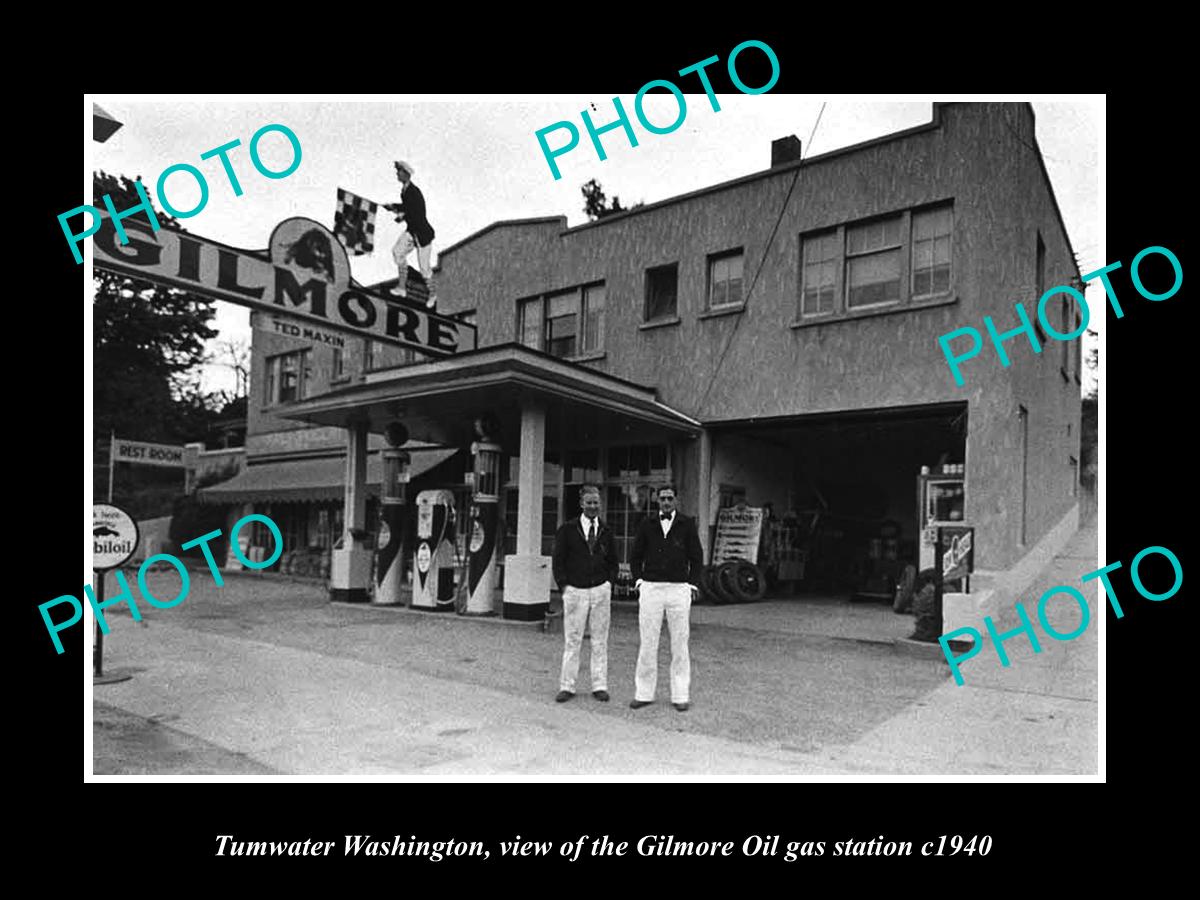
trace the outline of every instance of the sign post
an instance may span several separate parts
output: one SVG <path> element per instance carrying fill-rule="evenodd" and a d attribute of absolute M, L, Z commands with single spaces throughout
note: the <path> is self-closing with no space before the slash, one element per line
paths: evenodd
<path fill-rule="evenodd" d="M 140 537 L 137 525 L 131 516 L 122 509 L 111 504 L 95 503 L 93 507 L 93 570 L 97 577 L 97 590 L 98 604 L 101 608 L 105 597 L 107 571 L 121 566 L 134 554 Z M 94 683 L 110 683 L 129 679 L 129 675 L 103 676 L 103 634 L 97 618 L 95 625 L 93 655 L 93 669 Z"/>

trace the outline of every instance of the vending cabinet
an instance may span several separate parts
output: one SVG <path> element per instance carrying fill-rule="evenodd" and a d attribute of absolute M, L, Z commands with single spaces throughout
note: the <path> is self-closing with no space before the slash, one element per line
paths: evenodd
<path fill-rule="evenodd" d="M 937 556 L 936 539 L 938 525 L 963 525 L 965 518 L 965 468 L 963 464 L 946 464 L 936 475 L 926 465 L 918 476 L 918 495 L 919 571 L 934 567 Z"/>

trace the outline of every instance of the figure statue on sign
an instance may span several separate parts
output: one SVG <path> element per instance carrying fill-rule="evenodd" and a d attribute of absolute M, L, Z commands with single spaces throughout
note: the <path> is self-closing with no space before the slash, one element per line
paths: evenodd
<path fill-rule="evenodd" d="M 421 190 L 412 182 L 413 166 L 405 161 L 395 161 L 394 165 L 397 179 L 402 186 L 400 203 L 383 205 L 385 209 L 395 214 L 395 222 L 404 222 L 406 229 L 393 247 L 393 256 L 399 271 L 399 282 L 389 293 L 401 297 L 407 297 L 408 266 L 407 257 L 416 249 L 419 269 L 429 289 L 429 297 L 426 304 L 429 309 L 436 308 L 436 300 L 431 261 L 431 245 L 436 233 L 427 218 L 425 200 Z"/>

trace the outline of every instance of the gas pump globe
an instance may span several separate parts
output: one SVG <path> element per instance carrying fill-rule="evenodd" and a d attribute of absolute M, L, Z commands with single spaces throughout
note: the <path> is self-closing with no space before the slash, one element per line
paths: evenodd
<path fill-rule="evenodd" d="M 479 439 L 471 444 L 473 463 L 473 492 L 468 530 L 468 582 L 469 594 L 465 613 L 478 615 L 494 615 L 493 596 L 496 577 L 496 558 L 499 547 L 499 498 L 501 446 L 493 442 L 492 437 L 497 429 L 490 415 L 475 420 L 474 427 Z"/>

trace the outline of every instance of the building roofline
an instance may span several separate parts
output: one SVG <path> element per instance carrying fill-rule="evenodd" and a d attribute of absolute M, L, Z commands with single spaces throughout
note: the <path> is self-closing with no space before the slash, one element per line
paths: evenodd
<path fill-rule="evenodd" d="M 439 250 L 439 266 L 441 257 L 497 228 L 509 226 L 518 226 L 556 223 L 564 227 L 566 223 L 566 215 L 504 220 L 494 222 L 443 249 Z"/>
<path fill-rule="evenodd" d="M 1074 250 L 1070 235 L 1062 215 L 1052 180 L 1049 175 L 1037 137 L 1036 124 L 1033 133 L 1033 149 L 1057 219 L 1063 234 L 1076 276 L 1082 282 L 1082 274 L 1079 264 L 1079 259 Z M 1032 104 L 1025 104 L 1030 106 L 1030 112 L 1033 117 Z"/>
<path fill-rule="evenodd" d="M 894 132 L 824 153 L 783 164 L 686 193 L 613 214 L 563 230 L 562 235 L 570 234 L 612 223 L 632 216 L 705 195 L 737 187 L 761 179 L 791 172 L 797 168 L 811 165 L 893 141 L 903 139 L 918 133 L 935 130 L 941 127 L 941 108 L 951 104 L 935 102 L 930 122 Z"/>
<path fill-rule="evenodd" d="M 709 194 L 738 187 L 765 178 L 788 173 L 802 166 L 809 166 L 940 128 L 942 124 L 942 111 L 944 107 L 962 104 L 966 101 L 936 102 L 932 103 L 932 114 L 929 122 L 832 150 L 822 154 L 783 164 L 617 213 L 571 227 L 563 227 L 559 232 L 559 237 L 614 223 L 630 217 Z M 1068 247 L 1077 276 L 1082 277 L 1077 259 L 1036 135 L 1036 115 L 1030 102 L 1021 101 L 1027 108 L 1034 124 L 1033 145 L 1040 170 L 1048 188 L 1054 210 Z M 503 220 L 492 223 L 439 252 L 439 270 L 441 257 L 499 227 L 559 223 L 565 226 L 566 215 L 523 219 Z"/>

